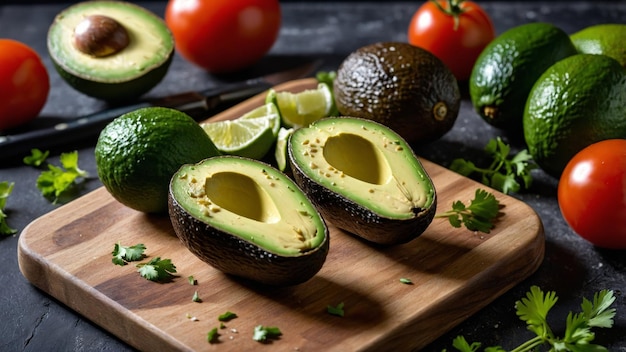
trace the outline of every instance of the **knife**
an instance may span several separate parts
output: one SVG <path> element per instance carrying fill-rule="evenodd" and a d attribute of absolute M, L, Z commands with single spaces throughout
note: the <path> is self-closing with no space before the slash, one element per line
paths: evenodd
<path fill-rule="evenodd" d="M 159 98 L 149 99 L 133 104 L 109 109 L 73 119 L 45 128 L 12 135 L 0 135 L 0 160 L 26 156 L 30 154 L 30 150 L 34 148 L 44 150 L 65 145 L 98 135 L 103 128 L 114 119 L 124 114 L 140 108 L 151 107 L 167 107 L 179 110 L 186 113 L 198 121 L 208 118 L 212 113 L 242 101 L 281 83 L 310 75 L 319 65 L 319 61 L 313 61 L 293 68 L 240 82 L 232 83 L 216 88 L 212 88 L 197 92 L 188 92 Z"/>

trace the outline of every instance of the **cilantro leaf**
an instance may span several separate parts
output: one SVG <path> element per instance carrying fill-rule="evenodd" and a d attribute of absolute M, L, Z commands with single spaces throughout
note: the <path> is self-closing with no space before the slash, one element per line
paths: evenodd
<path fill-rule="evenodd" d="M 17 232 L 17 230 L 10 227 L 6 220 L 8 217 L 4 211 L 8 197 L 9 197 L 14 187 L 14 183 L 5 181 L 2 182 L 0 182 L 0 235 L 8 236 L 13 234 Z"/>
<path fill-rule="evenodd" d="M 404 284 L 411 285 L 413 284 L 412 280 L 408 278 L 400 278 L 400 282 Z"/>
<path fill-rule="evenodd" d="M 160 257 L 156 257 L 145 263 L 140 263 L 136 265 L 141 276 L 149 280 L 154 281 L 165 281 L 170 279 L 176 271 L 176 267 L 171 261 L 171 259 L 163 259 L 163 261 Z"/>
<path fill-rule="evenodd" d="M 255 327 L 253 336 L 253 340 L 258 341 L 265 341 L 270 338 L 276 338 L 281 335 L 282 335 L 282 333 L 279 328 L 275 327 L 268 327 L 261 325 L 259 325 Z"/>
<path fill-rule="evenodd" d="M 202 302 L 201 298 L 200 298 L 197 290 L 196 290 L 193 295 L 192 297 L 192 301 L 195 302 Z"/>
<path fill-rule="evenodd" d="M 189 276 L 188 275 L 188 280 L 189 284 L 193 286 L 197 284 L 197 280 L 195 279 L 193 275 Z"/>
<path fill-rule="evenodd" d="M 327 306 L 327 311 L 329 314 L 338 316 L 343 317 L 345 313 L 344 310 L 344 304 L 342 301 L 341 303 L 334 307 L 330 305 Z"/>
<path fill-rule="evenodd" d="M 577 313 L 569 312 L 566 319 L 566 325 L 563 338 L 556 337 L 549 326 L 547 318 L 549 312 L 555 305 L 558 299 L 554 291 L 545 293 L 537 286 L 532 286 L 526 296 L 516 302 L 515 306 L 520 319 L 526 323 L 529 330 L 534 332 L 536 336 L 528 340 L 510 351 L 521 352 L 538 350 L 541 345 L 547 344 L 552 346 L 551 351 L 608 351 L 605 347 L 590 343 L 596 338 L 591 328 L 596 327 L 609 328 L 613 326 L 613 319 L 616 313 L 611 306 L 615 300 L 612 290 L 603 290 L 594 294 L 593 302 L 584 298 L 581 307 L 583 312 Z M 478 350 L 480 343 L 469 344 L 462 335 L 453 339 L 453 347 L 462 352 L 473 352 Z M 504 352 L 505 350 L 498 346 L 485 348 L 485 352 Z"/>
<path fill-rule="evenodd" d="M 491 156 L 492 160 L 491 164 L 486 168 L 479 167 L 472 162 L 460 158 L 453 160 L 449 168 L 454 171 L 464 176 L 470 177 L 477 172 L 482 183 L 506 194 L 513 192 L 518 192 L 522 189 L 528 189 L 532 183 L 532 179 L 531 170 L 536 169 L 538 167 L 532 160 L 531 156 L 526 149 L 522 150 L 512 157 L 510 156 L 511 148 L 499 136 L 495 139 L 491 139 L 484 148 L 485 152 Z"/>
<path fill-rule="evenodd" d="M 123 266 L 132 261 L 137 261 L 143 259 L 144 255 L 144 252 L 146 248 L 144 244 L 138 244 L 131 246 L 122 246 L 118 241 L 114 246 L 112 253 L 113 257 L 112 260 L 113 264 Z"/>
<path fill-rule="evenodd" d="M 215 327 L 209 331 L 207 335 L 207 341 L 210 343 L 216 343 L 220 335 L 217 327 Z"/>
<path fill-rule="evenodd" d="M 225 322 L 229 321 L 233 319 L 237 318 L 237 316 L 235 313 L 228 311 L 218 316 L 218 321 Z"/>
<path fill-rule="evenodd" d="M 49 151 L 42 152 L 41 150 L 34 148 L 36 149 L 31 149 L 31 155 L 27 156 L 26 155 L 23 159 L 24 164 L 31 166 L 38 167 L 42 165 L 46 160 L 49 155 Z"/>
<path fill-rule="evenodd" d="M 60 159 L 62 167 L 59 167 L 48 163 L 48 170 L 42 172 L 37 179 L 37 187 L 41 192 L 44 197 L 53 199 L 53 203 L 57 202 L 61 194 L 67 191 L 80 178 L 85 178 L 89 176 L 87 172 L 78 167 L 78 151 L 61 154 Z"/>
<path fill-rule="evenodd" d="M 497 217 L 500 208 L 500 204 L 493 194 L 482 189 L 476 189 L 474 199 L 469 202 L 471 203 L 467 206 L 462 202 L 458 200 L 453 202 L 451 210 L 436 215 L 435 217 L 442 218 L 447 218 L 451 225 L 456 228 L 460 228 L 464 224 L 467 229 L 471 231 L 480 231 L 488 234 L 494 226 L 493 220 Z"/>

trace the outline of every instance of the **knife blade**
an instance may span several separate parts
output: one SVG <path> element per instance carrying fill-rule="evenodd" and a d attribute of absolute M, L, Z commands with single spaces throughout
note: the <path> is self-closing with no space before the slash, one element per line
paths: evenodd
<path fill-rule="evenodd" d="M 293 68 L 269 74 L 237 83 L 232 83 L 196 92 L 194 91 L 164 97 L 149 99 L 132 104 L 113 108 L 68 120 L 53 126 L 12 135 L 0 135 L 0 160 L 22 157 L 30 154 L 30 150 L 34 148 L 45 150 L 70 144 L 98 135 L 103 128 L 114 119 L 126 113 L 145 107 L 167 107 L 183 111 L 195 119 L 200 120 L 210 117 L 212 111 L 235 104 L 264 91 L 278 84 L 310 75 L 319 65 L 319 61 L 313 61 Z"/>

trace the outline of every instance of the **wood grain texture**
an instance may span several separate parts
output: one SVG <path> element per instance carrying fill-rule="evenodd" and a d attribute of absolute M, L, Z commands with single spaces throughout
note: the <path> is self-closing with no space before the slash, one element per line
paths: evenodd
<path fill-rule="evenodd" d="M 445 219 L 435 219 L 423 235 L 404 245 L 388 247 L 375 246 L 337 229 L 330 224 L 330 251 L 322 270 L 308 282 L 288 288 L 266 288 L 224 275 L 193 256 L 176 238 L 168 217 L 147 215 L 128 208 L 114 200 L 103 187 L 92 192 L 35 220 L 24 229 L 19 239 L 18 256 L 20 270 L 31 283 L 138 349 L 148 351 L 241 351 L 250 350 L 295 351 L 366 351 L 418 349 L 425 346 L 534 272 L 544 257 L 544 235 L 541 220 L 527 204 L 489 188 L 504 206 L 494 230 L 487 234 L 452 228 Z M 179 274 L 171 283 L 157 283 L 142 279 L 134 265 L 116 266 L 111 263 L 111 253 L 116 242 L 126 245 L 146 244 L 147 261 L 153 257 L 171 258 Z M 438 213 L 447 210 L 455 200 L 469 201 L 478 187 L 486 187 L 426 160 L 421 161 L 434 182 L 438 196 Z M 284 334 L 278 339 L 262 345 L 251 338 L 256 325 L 277 326 Z M 239 317 L 226 323 L 217 344 L 209 344 L 206 338 L 209 330 L 220 325 L 216 317 L 227 311 L 235 312 Z M 262 103 L 264 96 L 259 95 L 213 118 L 223 119 L 236 117 Z M 287 83 L 275 89 L 296 91 L 315 86 L 315 80 L 306 79 Z M 345 303 L 345 317 L 328 315 L 325 307 Z M 203 302 L 192 302 L 192 296 L 196 290 Z M 411 278 L 413 285 L 400 284 L 400 278 Z M 186 278 L 192 274 L 198 285 L 191 286 Z M 187 315 L 195 316 L 199 321 L 192 321 Z"/>

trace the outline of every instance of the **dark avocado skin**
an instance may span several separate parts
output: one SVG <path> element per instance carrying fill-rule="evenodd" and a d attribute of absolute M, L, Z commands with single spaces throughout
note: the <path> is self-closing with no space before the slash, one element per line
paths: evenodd
<path fill-rule="evenodd" d="M 239 237 L 233 234 L 220 231 L 214 228 L 185 211 L 176 200 L 170 190 L 168 198 L 169 215 L 176 234 L 183 244 L 198 258 L 226 274 L 232 275 L 268 286 L 292 286 L 306 282 L 319 272 L 325 261 L 329 248 L 329 238 L 327 226 L 324 242 L 318 247 L 299 256 L 289 257 L 277 255 Z"/>
<path fill-rule="evenodd" d="M 457 80 L 448 68 L 436 57 L 426 50 L 405 43 L 391 42 L 382 42 L 361 47 L 351 54 L 343 61 L 338 69 L 333 89 L 337 108 L 342 115 L 365 118 L 379 122 L 394 130 L 410 143 L 422 144 L 438 139 L 452 128 L 457 118 L 460 106 L 460 92 Z M 441 119 L 434 118 L 433 109 L 446 108 L 445 117 Z"/>
<path fill-rule="evenodd" d="M 404 244 L 420 236 L 430 224 L 434 218 L 437 204 L 436 193 L 430 207 L 426 209 L 415 209 L 415 218 L 400 220 L 383 217 L 341 195 L 335 193 L 306 176 L 291 154 L 293 150 L 289 149 L 289 160 L 294 180 L 318 209 L 324 219 L 337 227 L 373 243 L 386 246 Z"/>

